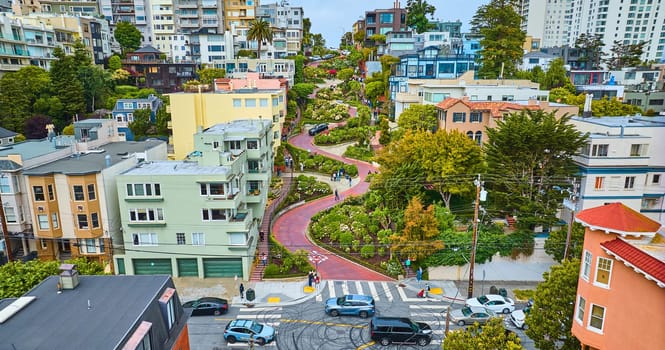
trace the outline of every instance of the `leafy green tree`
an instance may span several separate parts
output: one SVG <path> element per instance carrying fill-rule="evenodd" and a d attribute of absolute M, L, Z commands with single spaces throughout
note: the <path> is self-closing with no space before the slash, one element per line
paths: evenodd
<path fill-rule="evenodd" d="M 571 92 L 575 92 L 575 86 L 571 82 L 567 75 L 567 73 L 564 66 L 564 62 L 562 58 L 557 58 L 551 62 L 546 72 L 542 78 L 540 88 L 544 90 L 550 90 L 556 88 L 562 87 L 566 89 Z"/>
<path fill-rule="evenodd" d="M 129 123 L 128 127 L 132 132 L 134 136 L 134 140 L 139 140 L 147 135 L 149 130 L 152 125 L 150 120 L 151 110 L 147 108 L 143 109 L 138 109 L 133 112 L 134 120 Z"/>
<path fill-rule="evenodd" d="M 372 81 L 374 82 L 370 82 L 365 85 L 365 96 L 372 101 L 372 106 L 376 105 L 376 102 L 379 96 L 383 95 L 385 87 L 383 81 Z"/>
<path fill-rule="evenodd" d="M 341 38 L 340 43 L 340 48 L 343 48 L 349 46 L 353 44 L 353 34 L 350 32 L 345 32 Z"/>
<path fill-rule="evenodd" d="M 128 22 L 121 21 L 116 24 L 114 34 L 115 40 L 119 43 L 123 55 L 128 52 L 132 52 L 136 50 L 140 47 L 142 37 L 141 33 L 133 24 Z"/>
<path fill-rule="evenodd" d="M 544 248 L 547 254 L 553 257 L 557 262 L 562 262 L 565 249 L 567 233 L 567 229 L 559 230 L 550 232 L 549 236 L 545 242 Z M 571 236 L 570 247 L 568 255 L 569 258 L 580 258 L 583 250 L 584 237 L 585 229 L 581 224 L 574 222 Z"/>
<path fill-rule="evenodd" d="M 35 102 L 46 92 L 50 83 L 50 77 L 48 72 L 41 68 L 34 66 L 28 66 L 22 68 L 16 72 L 7 73 L 0 78 L 0 125 L 6 128 L 23 134 L 23 127 L 26 120 L 33 115 L 34 111 L 33 107 Z"/>
<path fill-rule="evenodd" d="M 574 259 L 569 261 L 565 261 L 560 265 L 553 265 L 550 271 L 543 274 L 544 281 L 538 284 L 535 294 L 533 307 L 526 319 L 527 328 L 526 333 L 534 342 L 537 348 L 544 350 L 575 350 L 580 349 L 580 343 L 571 333 L 580 268 L 580 259 Z"/>
<path fill-rule="evenodd" d="M 427 18 L 428 16 L 433 17 L 436 9 L 434 6 L 428 3 L 424 0 L 407 0 L 406 11 L 407 9 L 406 25 L 416 30 L 417 33 L 422 33 L 434 28 L 434 27 Z"/>
<path fill-rule="evenodd" d="M 515 10 L 517 6 L 516 0 L 492 0 L 487 4 L 479 7 L 471 22 L 473 32 L 483 36 L 480 42 L 481 48 L 479 52 L 481 66 L 478 73 L 479 77 L 490 79 L 501 77 L 510 77 L 515 74 L 517 65 L 524 55 L 522 47 L 526 37 L 525 32 L 521 30 L 521 17 Z"/>
<path fill-rule="evenodd" d="M 644 49 L 648 41 L 642 41 L 636 44 L 625 44 L 621 41 L 615 40 L 611 49 L 610 48 L 611 54 L 603 61 L 606 63 L 609 70 L 619 70 L 625 67 L 635 67 L 641 65 L 641 57 L 644 53 Z"/>
<path fill-rule="evenodd" d="M 520 350 L 524 349 L 519 338 L 513 333 L 507 333 L 502 319 L 498 317 L 494 317 L 487 321 L 487 323 L 481 327 L 478 323 L 468 327 L 449 332 L 443 341 L 443 349 L 448 350 Z"/>
<path fill-rule="evenodd" d="M 413 197 L 410 201 L 404 213 L 404 228 L 401 234 L 395 234 L 391 238 L 393 244 L 392 251 L 404 257 L 409 257 L 413 260 L 420 260 L 424 259 L 437 250 L 443 249 L 444 245 L 442 241 L 438 238 L 439 232 L 438 228 L 439 224 L 434 213 L 434 206 L 430 205 L 424 208 L 422 203 L 418 197 Z"/>
<path fill-rule="evenodd" d="M 311 21 L 310 19 L 306 17 L 307 18 L 303 18 L 303 38 L 302 43 L 303 49 L 311 48 L 312 44 L 311 31 Z"/>
<path fill-rule="evenodd" d="M 122 64 L 121 59 L 120 57 L 116 55 L 112 55 L 108 60 L 108 66 L 109 70 L 113 71 L 113 72 L 117 70 L 122 68 Z"/>
<path fill-rule="evenodd" d="M 432 105 L 413 104 L 401 113 L 397 121 L 398 122 L 398 126 L 401 130 L 424 131 L 435 131 L 438 126 L 437 111 L 436 106 Z"/>
<path fill-rule="evenodd" d="M 549 101 L 553 102 L 562 103 L 573 103 L 572 98 L 576 98 L 576 95 L 566 88 L 562 87 L 557 87 L 559 88 L 554 88 L 550 90 L 549 99 Z"/>
<path fill-rule="evenodd" d="M 267 43 L 272 43 L 273 37 L 273 32 L 270 23 L 262 19 L 256 19 L 251 22 L 249 29 L 247 33 L 247 40 L 253 40 L 257 41 L 257 53 L 256 57 L 259 58 L 261 57 L 261 48 L 263 40 L 269 42 Z"/>
<path fill-rule="evenodd" d="M 169 133 L 168 126 L 168 122 L 171 121 L 171 114 L 166 111 L 166 106 L 162 106 L 156 113 L 156 124 L 155 122 L 156 129 L 156 133 L 159 135 L 168 135 Z"/>
<path fill-rule="evenodd" d="M 63 103 L 63 116 L 59 118 L 54 116 L 54 122 L 56 129 L 60 129 L 66 125 L 76 114 L 82 115 L 86 108 L 86 104 L 84 87 L 79 78 L 79 66 L 76 65 L 75 57 L 71 55 L 66 55 L 61 48 L 57 47 L 54 50 L 54 56 L 58 59 L 52 62 L 50 71 L 51 85 L 51 93 Z"/>
<path fill-rule="evenodd" d="M 69 124 L 63 128 L 62 134 L 65 135 L 74 135 L 75 133 L 75 131 L 74 124 Z"/>
<path fill-rule="evenodd" d="M 256 53 L 250 50 L 249 50 L 242 49 L 237 51 L 236 56 L 239 57 L 257 58 L 256 55 Z"/>
<path fill-rule="evenodd" d="M 354 69 L 352 68 L 346 68 L 337 72 L 336 77 L 338 79 L 344 81 L 350 80 L 352 76 L 353 78 L 354 73 Z"/>
<path fill-rule="evenodd" d="M 290 91 L 292 91 L 295 93 L 297 100 L 301 105 L 305 103 L 309 98 L 309 97 L 314 91 L 316 87 L 316 85 L 309 83 L 296 83 Z"/>
<path fill-rule="evenodd" d="M 204 68 L 197 72 L 199 76 L 201 84 L 213 84 L 214 80 L 220 78 L 224 78 L 226 73 L 225 69 L 219 68 Z"/>
<path fill-rule="evenodd" d="M 376 43 L 380 43 L 382 44 L 386 42 L 386 35 L 382 34 L 372 34 L 368 39 L 373 41 Z"/>
<path fill-rule="evenodd" d="M 603 54 L 602 49 L 604 45 L 602 39 L 602 35 L 598 34 L 591 34 L 583 33 L 575 40 L 574 47 L 579 50 L 579 56 L 578 61 L 584 64 L 578 68 L 582 69 L 595 70 L 600 68 L 601 59 Z"/>
<path fill-rule="evenodd" d="M 36 115 L 26 120 L 24 128 L 25 132 L 26 139 L 42 139 L 47 136 L 47 132 L 46 125 L 51 124 L 51 120 L 49 117 L 42 115 Z"/>
<path fill-rule="evenodd" d="M 363 31 L 358 31 L 353 34 L 353 36 L 354 42 L 358 45 L 362 45 L 365 39 L 365 32 Z"/>
<path fill-rule="evenodd" d="M 88 66 L 79 66 L 79 80 L 81 81 L 85 94 L 86 103 L 88 107 L 87 111 L 93 111 L 100 107 L 105 105 L 105 100 L 111 93 L 111 80 L 112 82 L 111 74 L 98 66 L 86 65 Z"/>
<path fill-rule="evenodd" d="M 498 210 L 518 215 L 518 226 L 522 228 L 532 228 L 537 225 L 551 225 L 557 221 L 556 212 L 564 196 L 558 188 L 565 188 L 577 170 L 572 158 L 585 143 L 588 135 L 581 135 L 569 122 L 571 116 L 566 115 L 558 120 L 554 112 L 523 110 L 497 122 L 497 127 L 487 129 L 488 141 L 485 145 L 485 152 L 489 169 L 501 169 L 501 174 L 491 175 L 488 184 L 493 201 L 490 203 Z"/>
<path fill-rule="evenodd" d="M 114 71 L 113 71 L 111 75 L 111 78 L 115 83 L 119 84 L 126 83 L 131 75 L 127 70 L 123 69 L 118 69 Z"/>
<path fill-rule="evenodd" d="M 294 83 L 296 84 L 305 82 L 304 77 L 304 61 L 305 59 L 303 55 L 296 55 L 294 59 L 295 66 L 294 79 Z"/>

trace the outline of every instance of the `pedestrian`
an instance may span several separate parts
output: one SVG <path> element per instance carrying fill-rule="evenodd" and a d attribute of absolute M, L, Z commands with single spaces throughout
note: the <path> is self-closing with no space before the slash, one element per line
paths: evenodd
<path fill-rule="evenodd" d="M 416 274 L 416 278 L 419 283 L 421 282 L 422 278 L 422 276 L 423 272 L 422 267 L 419 267 Z"/>
<path fill-rule="evenodd" d="M 244 293 L 245 289 L 243 284 L 241 283 L 239 287 L 239 290 L 241 299 L 245 298 L 244 297 Z"/>
<path fill-rule="evenodd" d="M 300 167 L 300 172 L 304 172 L 304 164 L 301 162 L 299 163 Z"/>
<path fill-rule="evenodd" d="M 334 197 L 336 201 L 339 200 L 339 194 L 337 189 L 335 189 L 334 193 Z"/>
<path fill-rule="evenodd" d="M 320 279 L 317 273 L 315 273 L 314 278 L 315 286 L 316 284 L 317 288 L 320 282 Z"/>
<path fill-rule="evenodd" d="M 352 179 L 353 178 L 349 177 L 349 187 L 353 186 L 352 185 Z"/>
<path fill-rule="evenodd" d="M 260 238 L 260 242 L 263 242 L 265 237 L 264 231 L 260 231 L 260 235 L 259 233 Z"/>
<path fill-rule="evenodd" d="M 262 253 L 260 258 L 263 266 L 266 266 L 267 264 L 267 254 L 264 252 Z"/>
<path fill-rule="evenodd" d="M 308 275 L 308 286 L 311 287 L 313 282 L 314 276 L 313 277 L 313 273 L 311 270 Z"/>
<path fill-rule="evenodd" d="M 410 269 L 411 261 L 409 257 L 407 257 L 407 259 L 405 261 L 405 266 L 408 271 Z"/>
<path fill-rule="evenodd" d="M 429 284 L 426 284 L 425 291 L 425 297 L 429 297 L 430 288 Z"/>
<path fill-rule="evenodd" d="M 335 173 L 332 173 L 331 176 L 331 181 L 334 181 L 335 175 Z"/>

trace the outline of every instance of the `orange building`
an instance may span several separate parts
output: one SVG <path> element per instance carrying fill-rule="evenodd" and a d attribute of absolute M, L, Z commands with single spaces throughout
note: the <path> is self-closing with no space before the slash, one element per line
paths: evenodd
<path fill-rule="evenodd" d="M 662 333 L 665 329 L 665 238 L 661 224 L 652 220 L 620 203 L 614 203 L 584 210 L 577 214 L 576 220 L 586 227 L 572 332 L 581 342 L 583 350 L 601 349 L 605 350 L 622 349 L 659 350 L 665 349 L 665 338 Z"/>
<path fill-rule="evenodd" d="M 436 105 L 438 112 L 438 128 L 448 131 L 455 130 L 466 134 L 469 138 L 473 139 L 480 145 L 488 140 L 484 133 L 486 128 L 492 128 L 496 127 L 498 121 L 503 119 L 507 114 L 519 112 L 523 110 L 543 110 L 547 112 L 555 111 L 558 119 L 566 114 L 577 115 L 579 111 L 579 107 L 577 106 L 533 100 L 525 101 L 482 101 L 470 100 L 467 96 L 460 99 L 456 98 L 448 98 Z"/>

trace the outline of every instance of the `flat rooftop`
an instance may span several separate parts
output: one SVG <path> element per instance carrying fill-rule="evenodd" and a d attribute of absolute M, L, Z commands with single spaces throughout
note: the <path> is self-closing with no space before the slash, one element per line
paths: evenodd
<path fill-rule="evenodd" d="M 585 118 L 578 116 L 572 118 L 573 121 L 591 123 L 601 125 L 608 127 L 614 127 L 618 128 L 623 127 L 665 127 L 665 117 L 659 116 L 649 117 L 645 116 L 607 117 L 591 117 Z"/>
<path fill-rule="evenodd" d="M 234 120 L 227 123 L 222 123 L 214 125 L 204 130 L 202 134 L 225 135 L 232 135 L 237 136 L 259 134 L 264 128 L 269 128 L 272 122 L 270 116 L 267 116 L 268 119 L 246 119 Z"/>
<path fill-rule="evenodd" d="M 58 151 L 71 146 L 75 143 L 75 136 L 58 136 L 54 139 L 49 141 L 48 139 L 32 140 L 27 140 L 23 142 L 7 145 L 0 147 L 0 157 L 6 157 L 10 155 L 21 155 L 22 159 L 26 160 L 34 158 Z"/>
<path fill-rule="evenodd" d="M 231 170 L 230 167 L 224 166 L 201 166 L 195 161 L 156 161 L 154 162 L 147 162 L 140 164 L 135 167 L 124 172 L 122 175 L 224 175 L 229 174 Z"/>

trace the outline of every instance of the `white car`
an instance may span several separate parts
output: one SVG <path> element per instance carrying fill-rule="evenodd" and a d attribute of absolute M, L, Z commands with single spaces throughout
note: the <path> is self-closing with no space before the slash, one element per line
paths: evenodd
<path fill-rule="evenodd" d="M 502 313 L 507 314 L 515 310 L 514 301 L 509 298 L 494 294 L 487 294 L 475 298 L 471 298 L 466 300 L 466 305 L 473 307 L 484 307 L 496 313 Z"/>
<path fill-rule="evenodd" d="M 530 312 L 533 305 L 533 300 L 529 300 L 526 307 L 524 309 L 520 310 L 516 310 L 511 313 L 510 319 L 511 321 L 516 327 L 524 330 L 528 328 L 528 326 L 525 322 L 526 317 Z"/>

